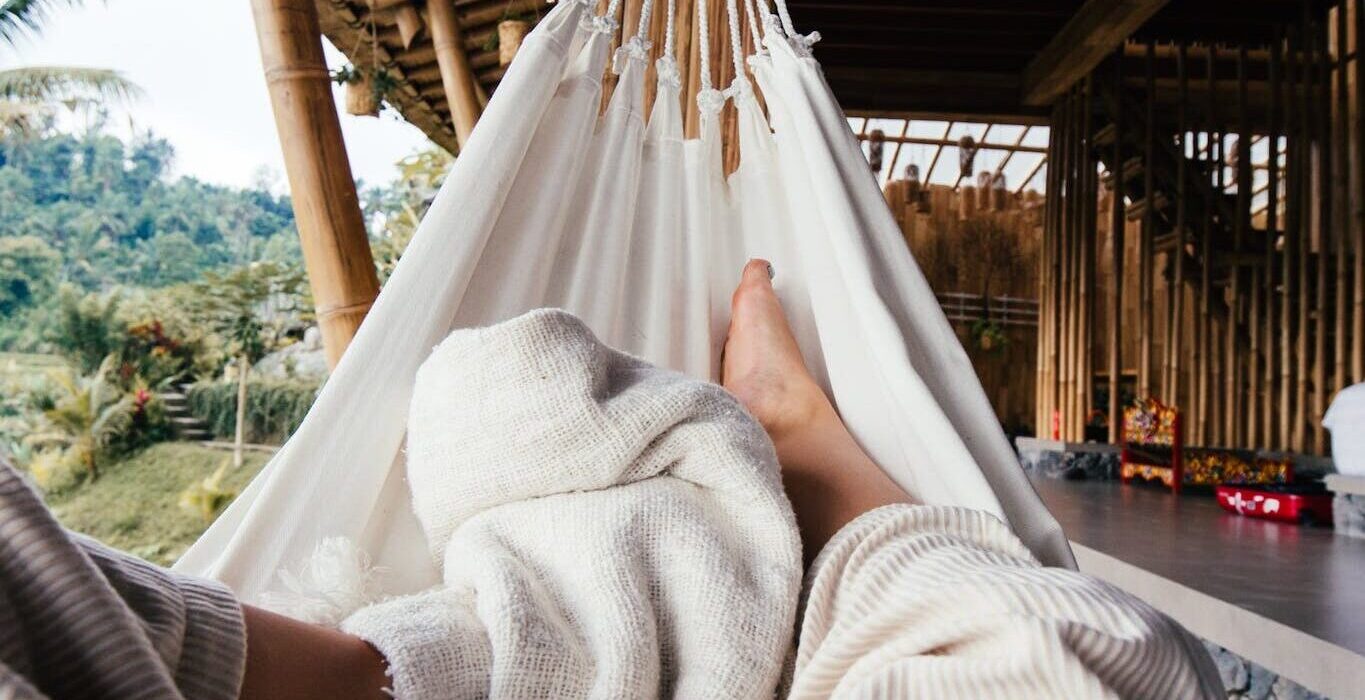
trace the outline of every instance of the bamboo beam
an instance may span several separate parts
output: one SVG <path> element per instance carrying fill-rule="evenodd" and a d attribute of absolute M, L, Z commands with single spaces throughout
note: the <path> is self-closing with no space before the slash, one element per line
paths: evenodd
<path fill-rule="evenodd" d="M 1116 49 L 1137 29 L 1166 4 L 1168 0 L 1087 0 L 1055 36 L 1024 68 L 1021 93 L 1023 103 L 1032 107 L 1050 104 L 1067 88 L 1083 78 Z"/>
<path fill-rule="evenodd" d="M 947 138 L 955 123 L 954 121 L 948 121 L 945 127 L 944 134 L 934 152 L 926 172 L 923 177 L 923 181 L 926 186 L 931 182 L 932 175 L 945 145 L 949 145 Z"/>
<path fill-rule="evenodd" d="M 1016 196 L 1021 194 L 1033 180 L 1037 174 L 1049 161 L 1048 155 L 1044 155 L 1020 182 L 1014 192 Z"/>
<path fill-rule="evenodd" d="M 317 12 L 312 0 L 251 0 L 266 79 L 284 157 L 292 204 L 329 367 L 336 365 L 378 293 L 378 283 L 344 143 L 324 57 Z"/>
<path fill-rule="evenodd" d="M 1005 156 L 998 164 L 993 175 L 999 176 L 1015 154 L 1024 148 L 1023 143 L 1033 127 L 1031 126 L 1025 126 L 1016 140 L 1012 147 L 1008 149 Z M 979 145 L 978 145 L 979 150 L 986 150 Z M 1039 152 L 1044 149 L 1038 149 Z"/>
<path fill-rule="evenodd" d="M 942 147 L 956 147 L 959 142 L 941 138 L 884 135 L 882 139 L 885 143 L 937 146 Z M 1046 147 L 1025 145 L 1018 143 L 983 142 L 978 144 L 978 151 L 998 150 L 1010 153 L 1023 153 L 1046 154 Z M 858 140 L 866 140 L 871 137 L 866 134 L 857 134 Z"/>
<path fill-rule="evenodd" d="M 430 0 L 427 4 L 427 20 L 446 98 L 459 145 L 464 148 L 481 112 L 476 86 L 476 80 L 464 48 L 464 38 L 453 0 Z"/>
<path fill-rule="evenodd" d="M 394 20 L 399 33 L 401 43 L 404 49 L 410 48 L 415 39 L 419 36 L 424 26 L 421 16 L 417 9 L 412 4 L 405 4 L 397 7 L 394 12 Z"/>

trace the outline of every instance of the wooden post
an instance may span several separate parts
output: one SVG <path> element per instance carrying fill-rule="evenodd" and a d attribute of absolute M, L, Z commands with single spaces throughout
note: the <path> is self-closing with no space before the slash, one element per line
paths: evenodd
<path fill-rule="evenodd" d="M 1297 371 L 1298 381 L 1294 406 L 1294 449 L 1306 452 L 1308 448 L 1306 422 L 1309 411 L 1310 350 L 1309 339 L 1311 326 L 1310 308 L 1309 259 L 1311 252 L 1311 236 L 1313 221 L 1311 204 L 1314 200 L 1314 176 L 1312 153 L 1315 121 L 1309 104 L 1313 91 L 1313 73 L 1312 42 L 1308 20 L 1309 7 L 1305 4 L 1300 31 L 1302 56 L 1301 75 L 1302 97 L 1297 100 L 1299 107 L 1302 157 L 1300 183 L 1302 199 L 1298 250 L 1299 278 L 1298 316 L 1300 320 L 1296 339 Z"/>
<path fill-rule="evenodd" d="M 312 0 L 251 0 L 262 56 L 262 60 L 285 162 L 294 212 L 319 324 L 329 365 L 335 366 L 376 297 L 379 288 L 356 190 L 342 137 L 331 84 L 324 59 L 318 17 Z"/>
<path fill-rule="evenodd" d="M 444 91 L 451 113 L 451 118 L 459 145 L 463 147 L 474 127 L 481 112 L 474 76 L 464 45 L 464 38 L 453 0 L 429 0 L 427 6 L 429 27 Z"/>
<path fill-rule="evenodd" d="M 1058 307 L 1062 315 L 1059 340 L 1059 405 L 1062 439 L 1070 439 L 1071 400 L 1075 396 L 1072 390 L 1071 355 L 1075 316 L 1071 296 L 1073 282 L 1072 235 L 1075 222 L 1075 208 L 1078 198 L 1075 188 L 1075 161 L 1076 103 L 1074 88 L 1068 94 L 1064 107 L 1068 115 L 1065 137 L 1065 153 L 1063 181 L 1063 215 L 1061 231 L 1061 302 Z"/>
<path fill-rule="evenodd" d="M 1297 267 L 1295 259 L 1300 241 L 1300 208 L 1303 200 L 1301 183 L 1303 152 L 1297 108 L 1299 91 L 1296 53 L 1300 50 L 1297 35 L 1292 29 L 1286 40 L 1285 103 L 1285 130 L 1287 147 L 1285 195 L 1286 203 L 1283 254 L 1281 345 L 1281 382 L 1280 444 L 1287 450 L 1297 449 L 1297 435 L 1293 420 L 1297 390 L 1295 383 L 1297 364 L 1295 360 L 1295 323 L 1297 316 Z"/>
<path fill-rule="evenodd" d="M 1253 265 L 1247 290 L 1248 304 L 1246 327 L 1249 337 L 1249 346 L 1235 341 L 1234 348 L 1235 405 L 1239 408 L 1228 412 L 1235 418 L 1236 438 L 1232 443 L 1242 446 L 1253 446 L 1257 444 L 1260 379 L 1260 296 L 1261 288 L 1259 267 Z M 1248 86 L 1246 71 L 1247 49 L 1243 46 L 1238 49 L 1237 64 L 1238 95 L 1237 99 L 1238 121 L 1238 144 L 1236 245 L 1239 253 L 1245 246 L 1247 234 L 1251 226 L 1252 183 L 1252 131 L 1249 123 Z M 1234 281 L 1240 285 L 1242 276 L 1238 267 L 1233 266 Z M 1238 295 L 1235 291 L 1233 295 L 1234 304 L 1239 304 Z M 1232 324 L 1234 329 L 1233 336 L 1237 341 L 1236 324 Z"/>
<path fill-rule="evenodd" d="M 1352 4 L 1354 12 L 1354 49 L 1355 79 L 1352 85 L 1355 109 L 1352 125 L 1352 133 L 1355 139 L 1354 162 L 1356 192 L 1353 215 L 1355 220 L 1353 243 L 1354 268 L 1353 277 L 1354 282 L 1352 372 L 1354 382 L 1365 382 L 1365 83 L 1365 58 L 1362 54 L 1362 42 L 1365 38 L 1365 3 L 1357 0 Z"/>
<path fill-rule="evenodd" d="M 1112 444 L 1119 444 L 1122 416 L 1121 387 L 1122 361 L 1122 325 L 1121 321 L 1123 302 L 1125 209 L 1123 172 L 1124 154 L 1123 144 L 1124 132 L 1123 110 L 1121 100 L 1123 81 L 1123 55 L 1121 47 L 1115 56 L 1114 87 L 1120 102 L 1114 121 L 1113 168 L 1113 200 L 1110 207 L 1111 277 L 1108 344 L 1109 400 L 1109 439 Z"/>
<path fill-rule="evenodd" d="M 1169 364 L 1168 375 L 1168 400 L 1173 405 L 1187 407 L 1181 400 L 1181 358 L 1184 317 L 1186 232 L 1187 222 L 1187 151 L 1188 143 L 1187 102 L 1189 98 L 1187 66 L 1187 46 L 1183 42 L 1178 45 L 1176 57 L 1178 90 L 1177 121 L 1177 131 L 1179 139 L 1179 155 L 1177 159 L 1176 210 L 1175 232 L 1176 242 L 1172 257 L 1174 268 L 1171 289 L 1171 312 L 1167 331 Z"/>
<path fill-rule="evenodd" d="M 1324 454 L 1326 434 L 1321 419 L 1326 411 L 1329 398 L 1327 340 L 1329 325 L 1327 282 L 1330 272 L 1329 262 L 1330 238 L 1333 230 L 1331 116 L 1331 61 L 1325 26 L 1315 25 L 1315 48 L 1317 83 L 1315 87 L 1318 167 L 1315 197 L 1319 208 L 1317 235 L 1316 276 L 1314 293 L 1315 321 L 1313 343 L 1314 364 L 1312 410 L 1305 416 L 1312 424 L 1312 449 L 1315 454 Z"/>
<path fill-rule="evenodd" d="M 1092 76 L 1087 76 L 1083 82 L 1081 133 L 1082 146 L 1078 161 L 1079 169 L 1081 217 L 1078 228 L 1078 298 L 1077 311 L 1079 315 L 1077 338 L 1078 358 L 1076 431 L 1078 442 L 1083 442 L 1092 404 L 1093 371 L 1092 367 L 1093 345 L 1092 337 L 1093 315 L 1094 254 L 1097 207 L 1097 176 L 1092 156 L 1092 97 L 1094 86 Z"/>
<path fill-rule="evenodd" d="M 1265 397 L 1262 414 L 1264 446 L 1274 449 L 1284 444 L 1276 432 L 1277 424 L 1275 420 L 1278 394 L 1276 385 L 1278 350 L 1276 327 L 1275 249 L 1279 226 L 1280 153 L 1279 148 L 1279 105 L 1283 93 L 1280 83 L 1279 58 L 1283 42 L 1282 36 L 1278 32 L 1271 46 L 1268 62 L 1268 79 L 1270 90 L 1268 125 L 1268 173 L 1266 218 L 1265 293 L 1265 342 L 1266 350 L 1264 379 Z"/>
<path fill-rule="evenodd" d="M 1334 10 L 1336 19 L 1334 48 L 1336 87 L 1333 129 L 1335 190 L 1332 197 L 1335 207 L 1332 251 L 1335 259 L 1335 280 L 1334 317 L 1336 322 L 1333 355 L 1335 363 L 1333 385 L 1337 392 L 1349 385 L 1349 326 L 1350 312 L 1348 296 L 1350 271 L 1348 238 L 1350 229 L 1349 192 L 1349 109 L 1347 76 L 1349 65 L 1346 59 L 1347 39 L 1347 0 L 1341 0 Z"/>
<path fill-rule="evenodd" d="M 1156 130 L 1156 102 L 1154 68 L 1155 62 L 1155 43 L 1149 42 L 1146 47 L 1146 118 L 1143 189 L 1145 204 L 1139 238 L 1139 322 L 1138 395 L 1145 398 L 1152 395 L 1151 371 L 1152 367 L 1153 315 L 1153 274 L 1152 253 L 1155 234 L 1155 222 L 1154 218 L 1156 203 L 1154 173 Z"/>

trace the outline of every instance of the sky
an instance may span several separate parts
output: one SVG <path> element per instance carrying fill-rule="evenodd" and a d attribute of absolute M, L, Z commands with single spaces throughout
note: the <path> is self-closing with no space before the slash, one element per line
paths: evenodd
<path fill-rule="evenodd" d="M 265 180 L 277 193 L 285 192 L 283 159 L 269 103 L 249 2 L 245 0 L 109 0 L 89 2 L 85 8 L 55 10 L 38 37 L 22 39 L 14 50 L 0 49 L 0 68 L 21 65 L 77 65 L 117 69 L 144 89 L 146 95 L 126 110 L 117 110 L 110 116 L 110 129 L 122 135 L 149 129 L 172 143 L 176 150 L 175 173 L 218 184 L 247 187 Z M 388 110 L 379 118 L 340 115 L 343 133 L 354 176 L 368 184 L 382 184 L 394 178 L 394 162 L 430 143 L 422 133 Z M 330 68 L 339 67 L 345 59 L 323 38 Z M 337 86 L 337 103 L 342 104 L 341 88 Z"/>

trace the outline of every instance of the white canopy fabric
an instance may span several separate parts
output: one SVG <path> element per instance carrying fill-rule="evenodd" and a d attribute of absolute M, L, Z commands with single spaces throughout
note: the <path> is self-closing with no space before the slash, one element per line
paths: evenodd
<path fill-rule="evenodd" d="M 658 97 L 649 116 L 642 107 L 648 44 L 637 34 L 613 57 L 620 82 L 600 117 L 601 88 L 620 0 L 603 16 L 593 17 L 589 0 L 564 0 L 529 34 L 391 278 L 298 432 L 175 567 L 221 580 L 249 602 L 280 586 L 279 572 L 301 566 L 324 539 L 350 537 L 387 571 L 386 594 L 416 590 L 435 583 L 439 576 L 409 505 L 402 449 L 417 368 L 453 328 L 491 324 L 539 307 L 562 307 L 582 317 L 605 342 L 662 365 L 715 380 L 728 321 L 729 296 L 748 257 L 771 259 L 777 288 L 806 359 L 862 446 L 907 491 L 926 503 L 974 507 L 1001 516 L 1045 564 L 1075 567 L 1067 541 L 1026 480 L 973 371 L 971 364 L 901 236 L 843 114 L 808 49 L 813 39 L 795 34 L 782 1 L 776 18 L 763 6 L 763 52 L 747 58 L 767 104 L 766 118 L 744 73 L 724 91 L 702 85 L 700 139 L 683 140 L 678 73 L 670 46 L 658 63 Z M 727 98 L 739 108 L 741 165 L 728 179 L 723 175 L 718 114 Z M 729 0 L 731 44 L 739 46 L 736 0 Z M 704 0 L 697 16 L 702 42 L 708 41 Z"/>

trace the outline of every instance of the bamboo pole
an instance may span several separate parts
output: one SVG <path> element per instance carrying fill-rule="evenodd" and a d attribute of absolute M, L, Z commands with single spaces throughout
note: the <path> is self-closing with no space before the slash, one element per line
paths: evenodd
<path fill-rule="evenodd" d="M 1138 395 L 1145 398 L 1152 395 L 1151 371 L 1152 367 L 1153 305 L 1153 285 L 1152 243 L 1156 235 L 1154 215 L 1156 203 L 1154 175 L 1156 128 L 1155 57 L 1155 43 L 1148 42 L 1146 49 L 1146 127 L 1144 137 L 1143 177 L 1144 207 L 1138 244 L 1139 250 L 1139 322 Z"/>
<path fill-rule="evenodd" d="M 1047 431 L 1046 389 L 1048 376 L 1047 371 L 1047 341 L 1051 304 L 1048 303 L 1050 279 L 1049 273 L 1052 217 L 1054 196 L 1049 187 L 1044 202 L 1042 226 L 1038 260 L 1037 289 L 1037 298 L 1039 302 L 1039 322 L 1035 345 L 1035 361 L 1036 369 L 1034 399 L 1035 409 L 1035 435 L 1039 437 L 1050 437 Z M 1048 154 L 1052 154 L 1056 141 L 1051 135 L 1056 132 L 1050 131 Z M 1050 124 L 1055 130 L 1056 124 L 1056 111 L 1054 108 Z M 1049 185 L 1052 180 L 1049 174 Z"/>
<path fill-rule="evenodd" d="M 317 13 L 312 0 L 252 0 L 252 9 L 262 56 L 262 61 L 283 153 L 294 213 L 328 363 L 335 367 L 378 293 L 378 285 L 353 178 L 344 145 L 323 52 Z"/>
<path fill-rule="evenodd" d="M 1313 454 L 1324 454 L 1326 434 L 1321 419 L 1326 412 L 1329 395 L 1327 341 L 1329 330 L 1329 311 L 1326 285 L 1330 274 L 1329 259 L 1330 239 L 1333 228 L 1332 188 L 1331 103 L 1331 60 L 1327 43 L 1326 26 L 1321 26 L 1315 33 L 1316 101 L 1317 153 L 1318 157 L 1317 184 L 1315 196 L 1319 209 L 1317 233 L 1316 275 L 1314 293 L 1315 322 L 1313 342 L 1313 397 L 1312 410 L 1306 417 L 1311 421 Z"/>
<path fill-rule="evenodd" d="M 461 147 L 465 145 L 479 117 L 481 110 L 476 88 L 476 80 L 464 48 L 464 37 L 453 0 L 430 0 L 427 4 L 427 22 L 434 48 L 443 87 L 458 143 Z"/>
<path fill-rule="evenodd" d="M 1297 67 L 1296 54 L 1299 47 L 1297 33 L 1291 29 L 1286 41 L 1284 94 L 1286 143 L 1286 178 L 1285 189 L 1286 205 L 1283 256 L 1281 345 L 1281 390 L 1280 443 L 1287 450 L 1296 449 L 1298 436 L 1294 428 L 1293 418 L 1296 408 L 1297 391 L 1296 387 L 1295 330 L 1298 284 L 1296 257 L 1300 241 L 1300 208 L 1302 200 L 1302 163 L 1303 149 L 1295 97 L 1298 92 L 1299 71 Z"/>
<path fill-rule="evenodd" d="M 1200 322 L 1197 334 L 1199 346 L 1198 359 L 1198 413 L 1196 417 L 1197 441 L 1208 445 L 1212 439 L 1212 357 L 1213 320 L 1211 313 L 1212 286 L 1211 281 L 1212 239 L 1214 235 L 1213 205 L 1205 207 L 1203 234 L 1201 238 Z M 1205 158 L 1212 174 L 1214 166 L 1216 102 L 1213 89 L 1207 92 L 1209 120 L 1205 130 L 1206 152 Z M 1214 51 L 1206 54 L 1207 80 L 1211 87 L 1215 79 Z M 1214 188 L 1215 198 L 1218 192 Z"/>
<path fill-rule="evenodd" d="M 1061 302 L 1058 309 L 1062 315 L 1059 340 L 1059 421 L 1063 440 L 1070 440 L 1072 388 L 1071 360 L 1072 340 L 1074 336 L 1074 307 L 1071 300 L 1073 273 L 1072 250 L 1072 231 L 1075 221 L 1074 210 L 1078 198 L 1075 189 L 1075 148 L 1074 137 L 1076 121 L 1075 92 L 1073 88 L 1068 93 L 1066 100 L 1066 110 L 1068 114 L 1067 127 L 1065 134 L 1065 155 L 1063 213 L 1061 232 Z"/>
<path fill-rule="evenodd" d="M 1347 45 L 1347 23 L 1346 0 L 1342 0 L 1335 8 L 1335 38 L 1334 47 L 1336 87 L 1333 132 L 1334 154 L 1333 167 L 1336 187 L 1333 197 L 1335 207 L 1332 249 L 1336 265 L 1335 278 L 1334 318 L 1336 323 L 1333 350 L 1335 392 L 1344 389 L 1349 383 L 1349 330 L 1350 312 L 1348 296 L 1350 274 L 1348 240 L 1350 230 L 1349 209 L 1349 137 L 1348 124 L 1349 114 L 1346 49 Z"/>
<path fill-rule="evenodd" d="M 1354 15 L 1354 47 L 1355 80 L 1353 84 L 1355 109 L 1352 130 L 1355 141 L 1354 155 L 1355 193 L 1353 214 L 1355 221 L 1353 249 L 1354 263 L 1353 279 L 1354 283 L 1352 373 L 1354 382 L 1365 382 L 1365 84 L 1365 58 L 1362 54 L 1362 41 L 1365 37 L 1365 3 L 1357 0 L 1353 3 Z"/>
<path fill-rule="evenodd" d="M 1172 258 L 1174 266 L 1172 284 L 1170 290 L 1171 310 L 1167 332 L 1168 342 L 1168 400 L 1177 406 L 1185 406 L 1181 399 L 1181 358 L 1184 317 L 1186 229 L 1187 223 L 1187 149 L 1188 143 L 1187 102 L 1189 98 L 1187 66 L 1187 45 L 1182 43 L 1177 46 L 1176 58 L 1179 95 L 1177 109 L 1177 131 L 1179 139 L 1179 156 L 1177 160 L 1177 194 L 1175 230 L 1176 243 Z"/>
<path fill-rule="evenodd" d="M 1077 339 L 1078 352 L 1077 411 L 1075 428 L 1078 441 L 1083 442 L 1086 424 L 1092 407 L 1091 396 L 1093 381 L 1092 361 L 1093 355 L 1092 327 L 1093 323 L 1094 246 L 1097 239 L 1095 234 L 1097 210 L 1097 175 L 1091 156 L 1093 78 L 1087 75 L 1083 83 L 1081 134 L 1082 147 L 1079 154 L 1080 204 L 1082 214 L 1078 229 L 1078 260 L 1079 278 L 1077 311 L 1079 315 Z"/>
<path fill-rule="evenodd" d="M 1276 327 L 1277 315 L 1275 273 L 1275 251 L 1279 225 L 1280 156 L 1279 145 L 1279 105 L 1282 93 L 1279 60 L 1283 42 L 1282 36 L 1278 31 L 1271 47 L 1268 62 L 1268 79 L 1271 97 L 1269 101 L 1267 159 L 1269 167 L 1267 173 L 1266 240 L 1265 339 L 1266 350 L 1264 380 L 1265 396 L 1262 413 L 1264 444 L 1272 449 L 1283 445 L 1282 439 L 1276 432 L 1275 409 L 1278 395 L 1276 383 L 1278 354 Z"/>
<path fill-rule="evenodd" d="M 1049 228 L 1048 263 L 1048 283 L 1046 303 L 1048 308 L 1047 357 L 1047 381 L 1045 387 L 1044 423 L 1046 432 L 1050 437 L 1061 437 L 1053 428 L 1060 407 L 1058 403 L 1060 374 L 1059 337 L 1061 325 L 1061 234 L 1064 217 L 1063 183 L 1065 178 L 1066 138 L 1068 117 L 1064 99 L 1054 107 L 1052 123 L 1055 129 L 1050 133 L 1049 144 L 1055 149 L 1049 159 L 1052 164 L 1048 170 L 1047 196 L 1051 205 L 1051 222 Z"/>
<path fill-rule="evenodd" d="M 1312 152 L 1315 127 L 1310 105 L 1311 98 L 1299 100 L 1302 156 L 1300 184 L 1303 210 L 1300 219 L 1298 269 L 1299 288 L 1298 311 L 1300 320 L 1296 342 L 1298 384 L 1296 388 L 1294 423 L 1294 449 L 1305 452 L 1308 448 L 1308 436 L 1306 430 L 1306 418 L 1309 411 L 1310 308 L 1309 259 L 1311 251 L 1312 211 L 1310 205 L 1314 200 L 1314 185 Z M 1305 5 L 1300 34 L 1304 56 L 1301 62 L 1301 81 L 1305 94 L 1311 96 L 1313 91 L 1313 75 L 1312 42 L 1309 32 L 1307 4 Z"/>
<path fill-rule="evenodd" d="M 1257 444 L 1260 379 L 1259 363 L 1261 347 L 1260 326 L 1260 268 L 1254 266 L 1250 272 L 1249 286 L 1245 290 L 1247 298 L 1246 329 L 1249 343 L 1244 345 L 1238 341 L 1234 323 L 1234 374 L 1236 378 L 1234 390 L 1237 400 L 1231 405 L 1239 408 L 1228 412 L 1235 422 L 1236 434 L 1233 444 L 1243 446 L 1253 446 Z M 1252 178 L 1251 128 L 1249 123 L 1248 86 L 1246 70 L 1247 52 L 1245 47 L 1240 47 L 1237 54 L 1238 110 L 1238 144 L 1236 245 L 1239 253 L 1244 249 L 1250 225 Z M 1243 281 L 1237 267 L 1233 267 L 1234 281 L 1239 285 Z M 1240 305 L 1238 292 L 1233 292 L 1234 303 Z"/>
<path fill-rule="evenodd" d="M 1123 145 L 1124 125 L 1121 93 L 1123 82 L 1123 67 L 1121 48 L 1114 61 L 1114 88 L 1119 100 L 1119 107 L 1114 118 L 1113 171 L 1113 200 L 1110 208 L 1111 278 L 1108 344 L 1109 420 L 1109 439 L 1112 444 L 1119 444 L 1122 418 L 1121 385 L 1122 361 L 1122 289 L 1124 277 L 1124 256 L 1125 206 L 1123 173 L 1124 153 Z"/>

